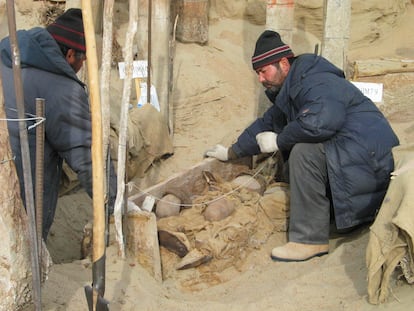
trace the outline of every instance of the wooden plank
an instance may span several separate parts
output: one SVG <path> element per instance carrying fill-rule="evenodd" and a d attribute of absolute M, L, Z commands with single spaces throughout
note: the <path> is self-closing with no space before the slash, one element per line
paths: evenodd
<path fill-rule="evenodd" d="M 158 281 L 162 281 L 161 262 L 157 230 L 156 217 L 154 213 L 143 212 L 137 211 L 138 212 L 129 213 L 125 219 L 125 226 L 126 248 L 128 256 L 135 259 L 143 267 Z"/>
<path fill-rule="evenodd" d="M 178 20 L 176 32 L 176 39 L 182 42 L 206 44 L 208 40 L 208 11 L 209 7 L 208 0 L 179 0 L 172 2 L 172 14 L 173 20 L 178 15 Z"/>
<path fill-rule="evenodd" d="M 354 62 L 354 66 L 353 79 L 360 77 L 364 77 L 382 75 L 394 73 L 414 72 L 414 60 L 404 59 L 373 59 L 369 60 L 358 60 Z"/>
<path fill-rule="evenodd" d="M 230 180 L 234 178 L 242 172 L 251 168 L 251 158 L 243 158 L 236 161 L 222 162 L 212 158 L 208 158 L 183 172 L 174 175 L 165 181 L 151 187 L 138 194 L 129 197 L 129 200 L 140 206 L 147 195 L 151 195 L 157 198 L 161 198 L 168 189 L 183 189 L 187 193 L 194 194 L 199 194 L 206 188 L 206 183 L 201 172 L 206 171 L 219 174 L 219 176 L 225 180 Z"/>

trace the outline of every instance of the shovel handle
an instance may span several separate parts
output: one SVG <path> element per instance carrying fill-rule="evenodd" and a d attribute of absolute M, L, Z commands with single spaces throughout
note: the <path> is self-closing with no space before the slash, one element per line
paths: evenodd
<path fill-rule="evenodd" d="M 103 147 L 102 114 L 100 99 L 100 93 L 95 33 L 93 21 L 91 1 L 86 0 L 82 0 L 82 9 L 84 29 L 86 44 L 88 78 L 90 93 L 90 105 L 92 128 L 92 140 L 91 153 L 92 157 L 93 185 L 93 250 L 92 254 L 93 284 L 93 289 L 92 306 L 98 306 L 100 299 L 104 296 L 105 286 L 105 213 L 104 170 Z M 87 299 L 91 298 L 87 294 Z"/>

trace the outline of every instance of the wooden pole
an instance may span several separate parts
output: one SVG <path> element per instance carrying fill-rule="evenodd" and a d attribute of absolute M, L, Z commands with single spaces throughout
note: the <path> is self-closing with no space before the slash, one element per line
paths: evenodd
<path fill-rule="evenodd" d="M 104 165 L 103 152 L 102 129 L 102 111 L 101 107 L 97 56 L 95 35 L 91 2 L 87 0 L 82 0 L 82 9 L 86 46 L 87 63 L 90 106 L 92 126 L 92 145 L 91 149 L 92 159 L 93 185 L 93 250 L 92 254 L 93 268 L 93 306 L 97 305 L 99 297 L 103 297 L 105 290 L 105 234 L 104 185 Z"/>
<path fill-rule="evenodd" d="M 294 26 L 294 0 L 267 0 L 266 17 L 266 29 L 273 30 L 279 33 L 282 39 L 282 41 L 289 45 L 292 45 L 293 32 Z"/>
<path fill-rule="evenodd" d="M 108 203 L 109 199 L 109 188 L 111 167 L 110 166 L 111 162 L 110 151 L 110 94 L 111 67 L 112 61 L 113 33 L 113 16 L 114 0 L 107 0 L 104 2 L 103 13 L 103 31 L 102 54 L 101 77 L 101 96 L 103 143 L 103 153 L 105 177 L 104 183 L 105 195 L 105 234 L 106 246 L 109 246 L 109 207 Z"/>
<path fill-rule="evenodd" d="M 114 214 L 116 239 L 118 243 L 118 250 L 119 254 L 123 259 L 125 256 L 125 246 L 122 227 L 122 210 L 124 205 L 125 179 L 125 161 L 126 157 L 128 113 L 130 101 L 133 63 L 133 41 L 137 30 L 138 10 L 137 0 L 129 0 L 129 23 L 126 35 L 125 52 L 125 75 L 122 98 L 119 128 L 118 156 L 117 173 L 117 194 L 115 203 Z"/>
<path fill-rule="evenodd" d="M 147 77 L 147 103 L 151 103 L 151 92 L 151 67 L 152 63 L 151 58 L 151 54 L 152 49 L 151 45 L 152 33 L 152 0 L 148 0 L 148 43 L 147 50 L 148 56 Z"/>
<path fill-rule="evenodd" d="M 174 84 L 174 75 L 173 77 L 174 69 L 174 62 L 176 47 L 176 29 L 179 16 L 176 15 L 172 31 L 172 37 L 169 43 L 169 56 L 168 81 L 168 96 L 167 94 L 168 102 L 168 122 L 170 137 L 173 138 L 174 132 L 174 111 L 173 106 L 172 95 Z"/>
<path fill-rule="evenodd" d="M 160 104 L 160 110 L 168 127 L 169 119 L 169 109 L 168 105 L 169 99 L 169 86 L 168 82 L 169 76 L 169 71 L 170 67 L 168 65 L 170 60 L 169 57 L 169 43 L 171 35 L 170 14 L 170 9 L 171 5 L 169 0 L 158 0 L 153 3 L 152 30 L 151 34 L 152 40 L 152 70 L 153 68 L 152 80 L 157 92 L 158 99 Z"/>
<path fill-rule="evenodd" d="M 106 0 L 104 3 L 103 35 L 102 50 L 101 83 L 100 85 L 101 97 L 103 141 L 103 159 L 107 159 L 107 152 L 109 151 L 110 121 L 110 87 L 111 71 L 112 55 L 113 33 L 113 16 L 114 0 Z M 104 172 L 106 169 L 106 162 L 104 162 Z M 109 182 L 109 180 L 105 180 L 105 184 Z M 104 189 L 107 189 L 106 184 Z M 108 198 L 105 199 L 107 202 Z"/>
<path fill-rule="evenodd" d="M 169 121 L 168 96 L 169 62 L 169 42 L 171 34 L 170 15 L 170 0 L 158 0 L 152 1 L 151 24 L 151 61 L 147 64 L 151 66 L 151 74 L 150 79 L 155 87 L 160 107 L 160 111 L 167 125 Z M 139 50 L 139 57 L 146 60 L 148 56 L 148 36 L 147 34 L 149 13 L 147 8 L 149 8 L 148 0 L 138 0 L 140 10 L 139 11 L 138 24 L 137 43 Z"/>
<path fill-rule="evenodd" d="M 343 0 L 339 1 L 333 0 L 325 0 L 324 7 L 324 31 L 321 50 L 321 54 L 339 68 L 345 71 L 345 67 L 347 63 L 348 45 L 350 30 L 351 0 Z"/>
<path fill-rule="evenodd" d="M 101 34 L 103 30 L 103 5 L 105 5 L 107 1 L 107 0 L 104 1 L 100 0 L 91 0 L 91 4 L 92 12 L 93 16 L 94 28 L 96 34 Z M 102 3 L 105 2 L 105 4 Z"/>
<path fill-rule="evenodd" d="M 16 98 L 16 105 L 19 121 L 19 129 L 21 149 L 25 194 L 25 204 L 28 217 L 29 227 L 29 238 L 31 249 L 30 256 L 31 254 L 32 282 L 33 286 L 32 290 L 32 294 L 35 310 L 41 310 L 41 285 L 39 265 L 39 256 L 37 236 L 34 198 L 32 173 L 30 159 L 30 151 L 29 147 L 26 122 L 24 121 L 25 117 L 25 113 L 23 87 L 21 76 L 20 51 L 18 46 L 16 30 L 16 22 L 14 4 L 14 0 L 7 0 L 7 9 L 8 25 L 10 37 L 10 42 L 13 60 L 12 63 L 14 79 L 14 83 Z"/>

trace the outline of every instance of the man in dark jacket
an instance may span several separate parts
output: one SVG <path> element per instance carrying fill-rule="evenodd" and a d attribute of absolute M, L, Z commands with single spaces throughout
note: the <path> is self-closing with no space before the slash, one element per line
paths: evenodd
<path fill-rule="evenodd" d="M 241 133 L 236 143 L 229 147 L 218 145 L 207 151 L 206 155 L 224 161 L 260 153 L 272 153 L 279 150 L 288 164 L 290 191 L 290 216 L 288 238 L 288 243 L 272 250 L 271 258 L 278 261 L 302 261 L 328 253 L 328 246 L 331 209 L 338 229 L 348 229 L 373 220 L 386 192 L 394 165 L 391 149 L 400 142 L 383 115 L 371 100 L 364 96 L 353 84 L 346 80 L 342 71 L 322 57 L 311 54 L 305 54 L 295 57 L 289 46 L 283 43 L 278 33 L 267 30 L 258 38 L 252 60 L 253 69 L 257 72 L 259 81 L 265 86 L 267 95 L 273 104 L 265 113 Z"/>
<path fill-rule="evenodd" d="M 53 221 L 56 207 L 63 160 L 77 173 L 80 183 L 92 198 L 92 180 L 91 147 L 92 138 L 90 109 L 84 83 L 79 80 L 76 74 L 81 68 L 86 58 L 86 49 L 81 9 L 69 9 L 56 19 L 54 23 L 45 28 L 38 27 L 28 30 L 19 30 L 17 34 L 21 60 L 21 72 L 24 96 L 25 111 L 27 116 L 32 116 L 36 114 L 35 107 L 36 98 L 45 98 L 45 108 L 44 181 L 43 230 L 42 235 L 45 241 Z M 17 118 L 16 103 L 12 65 L 12 55 L 9 38 L 5 38 L 0 42 L 1 70 L 6 112 L 9 121 L 8 126 L 11 145 L 19 178 L 22 197 L 24 199 L 24 187 L 18 122 L 14 122 Z M 35 151 L 36 145 L 35 128 L 28 130 L 32 175 L 34 176 Z M 116 178 L 113 169 L 109 183 L 109 209 L 114 204 L 116 193 Z M 33 125 L 34 121 L 27 121 L 27 126 Z"/>

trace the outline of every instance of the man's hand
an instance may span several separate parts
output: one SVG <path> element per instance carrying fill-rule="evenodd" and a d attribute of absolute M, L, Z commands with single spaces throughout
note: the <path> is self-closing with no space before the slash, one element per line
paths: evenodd
<path fill-rule="evenodd" d="M 212 157 L 216 158 L 221 161 L 228 161 L 228 148 L 218 144 L 219 145 L 215 145 L 213 148 L 209 149 L 205 152 L 205 156 L 208 157 Z"/>
<path fill-rule="evenodd" d="M 256 140 L 259 146 L 262 153 L 269 153 L 274 152 L 278 150 L 277 141 L 277 134 L 273 132 L 269 131 L 265 131 L 260 133 L 256 135 Z"/>

